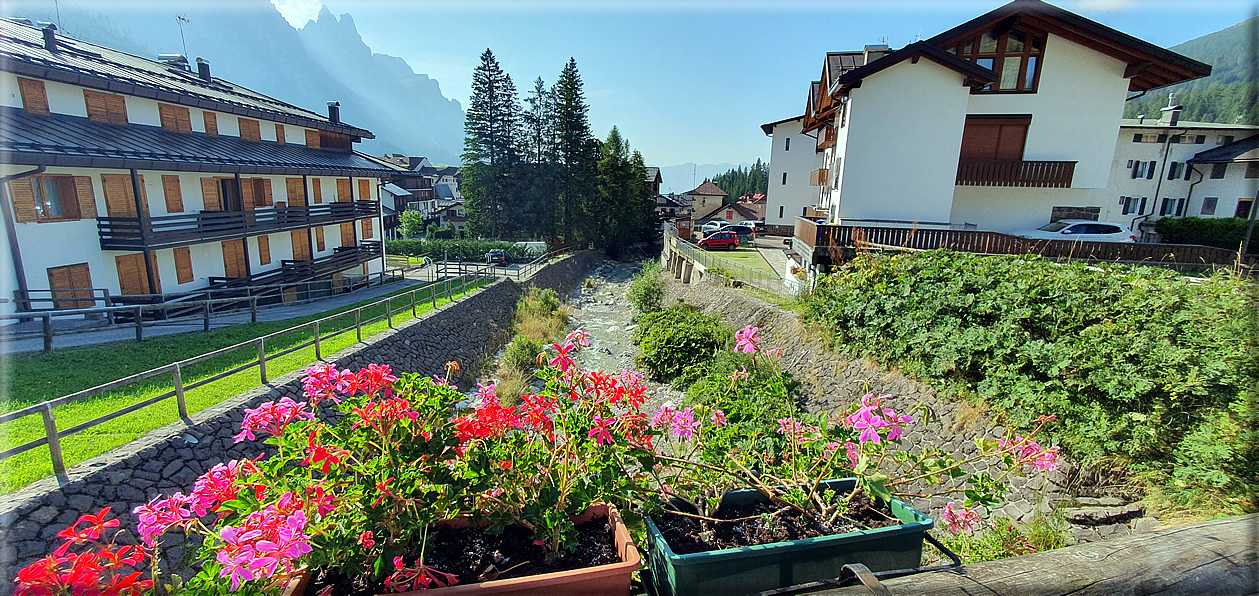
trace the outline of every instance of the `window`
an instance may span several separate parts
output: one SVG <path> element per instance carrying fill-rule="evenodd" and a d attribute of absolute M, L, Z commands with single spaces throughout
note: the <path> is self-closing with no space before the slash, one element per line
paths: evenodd
<path fill-rule="evenodd" d="M 372 199 L 371 192 L 371 184 L 369 179 L 360 179 L 358 182 L 358 195 L 357 200 L 368 201 Z"/>
<path fill-rule="evenodd" d="M 97 214 L 91 179 L 85 176 L 45 175 L 11 180 L 8 188 L 13 208 L 13 215 L 16 223 L 32 223 L 64 221 L 82 219 L 95 219 Z"/>
<path fill-rule="evenodd" d="M 1206 139 L 1206 135 L 1196 135 L 1193 141 L 1194 144 L 1204 144 Z"/>
<path fill-rule="evenodd" d="M 337 195 L 336 200 L 338 202 L 348 202 L 352 200 L 351 193 L 351 183 L 350 179 L 336 179 L 336 191 Z"/>
<path fill-rule="evenodd" d="M 1156 161 L 1151 161 L 1147 163 L 1146 175 L 1146 179 L 1153 179 L 1155 175 L 1155 171 Z"/>
<path fill-rule="evenodd" d="M 88 117 L 90 121 L 118 125 L 126 125 L 128 121 L 125 99 L 122 95 L 111 94 L 85 89 L 84 94 Z"/>
<path fill-rule="evenodd" d="M 278 145 L 284 145 L 286 141 L 285 134 L 285 129 L 283 124 L 275 124 L 276 137 L 276 141 Z"/>
<path fill-rule="evenodd" d="M 802 207 L 802 212 L 801 216 L 803 217 L 807 216 L 807 212 L 808 208 L 807 206 L 803 208 Z"/>
<path fill-rule="evenodd" d="M 995 117 L 971 116 L 966 119 L 961 145 L 960 157 L 964 160 L 1022 160 L 1025 142 L 1031 117 Z"/>
<path fill-rule="evenodd" d="M 784 150 L 789 152 L 790 148 L 790 137 L 789 137 L 785 139 L 785 146 Z"/>
<path fill-rule="evenodd" d="M 1194 169 L 1191 164 L 1185 163 L 1183 180 L 1188 181 L 1190 180 L 1190 176 Z"/>
<path fill-rule="evenodd" d="M 1160 217 L 1168 215 L 1171 211 L 1171 207 L 1172 203 L 1170 198 L 1164 198 L 1162 201 L 1161 206 L 1159 210 L 1159 215 Z"/>
<path fill-rule="evenodd" d="M 1039 76 L 1039 69 L 1043 55 L 1044 37 L 1026 33 L 1018 30 L 1013 30 L 999 35 L 995 32 L 989 32 L 963 42 L 948 50 L 980 66 L 996 71 L 1000 75 L 996 84 L 985 87 L 983 91 L 1022 92 L 1035 92 Z"/>
<path fill-rule="evenodd" d="M 1213 164 L 1210 176 L 1211 179 L 1221 179 L 1225 178 L 1228 164 L 1226 163 L 1217 163 Z"/>
<path fill-rule="evenodd" d="M 778 218 L 779 217 L 781 220 L 784 216 L 784 206 L 780 206 Z"/>
<path fill-rule="evenodd" d="M 1131 208 L 1133 205 L 1133 197 L 1120 197 L 1121 213 L 1123 215 L 1127 215 L 1131 212 Z"/>
<path fill-rule="evenodd" d="M 78 206 L 75 198 L 73 178 L 67 176 L 37 176 L 33 184 L 36 214 L 39 220 L 78 219 Z"/>
<path fill-rule="evenodd" d="M 1133 137 L 1133 141 L 1134 143 L 1138 143 L 1142 142 L 1143 136 L 1142 134 L 1135 134 Z"/>
<path fill-rule="evenodd" d="M 1145 162 L 1141 161 L 1137 161 L 1132 166 L 1131 179 L 1137 179 L 1144 176 L 1145 166 Z"/>
<path fill-rule="evenodd" d="M 312 196 L 315 204 L 322 203 L 321 186 L 321 180 L 318 178 L 312 178 Z"/>
<path fill-rule="evenodd" d="M 371 219 L 364 219 L 361 224 L 362 230 L 362 239 L 370 239 L 374 237 L 373 220 Z"/>
<path fill-rule="evenodd" d="M 203 117 L 207 136 L 218 136 L 217 121 L 217 117 L 215 113 L 211 112 L 203 112 Z"/>
<path fill-rule="evenodd" d="M 245 249 L 244 238 L 239 240 L 230 240 L 221 242 L 224 268 L 224 277 L 235 279 L 248 277 L 248 268 L 245 253 Z"/>
<path fill-rule="evenodd" d="M 1222 135 L 1217 138 L 1217 144 L 1222 145 L 1232 143 L 1235 137 L 1231 135 Z"/>
<path fill-rule="evenodd" d="M 1237 205 L 1234 216 L 1241 218 L 1248 219 L 1251 214 L 1251 210 L 1253 203 L 1253 199 L 1250 199 L 1239 199 Z"/>
<path fill-rule="evenodd" d="M 167 131 L 183 133 L 192 133 L 190 110 L 184 107 L 158 103 L 161 128 Z"/>
<path fill-rule="evenodd" d="M 787 183 L 787 172 L 783 172 L 782 175 L 781 180 L 781 184 L 784 185 Z"/>
<path fill-rule="evenodd" d="M 1248 162 L 1245 173 L 1245 178 L 1259 178 L 1259 162 Z"/>
<path fill-rule="evenodd" d="M 1129 168 L 1133 167 L 1134 160 L 1127 160 L 1126 165 L 1125 167 Z"/>
<path fill-rule="evenodd" d="M 1218 203 L 1218 197 L 1208 197 L 1203 199 L 1203 203 L 1200 211 L 1200 215 L 1215 215 L 1216 208 Z"/>
<path fill-rule="evenodd" d="M 1174 161 L 1169 164 L 1167 179 L 1170 180 L 1174 180 L 1178 178 L 1180 174 L 1180 170 L 1179 169 L 1182 164 Z"/>
<path fill-rule="evenodd" d="M 1169 136 L 1165 134 L 1161 134 L 1157 136 L 1157 138 L 1156 142 L 1161 144 L 1166 142 L 1168 137 Z"/>
<path fill-rule="evenodd" d="M 1179 217 L 1184 214 L 1185 202 L 1185 198 L 1177 199 L 1175 209 L 1174 216 Z"/>
<path fill-rule="evenodd" d="M 89 266 L 86 262 L 79 264 L 47 268 L 47 274 L 54 308 L 60 309 L 83 308 L 92 308 L 95 304 Z"/>
<path fill-rule="evenodd" d="M 260 124 L 257 120 L 242 118 L 238 118 L 239 124 L 240 138 L 243 140 L 257 142 L 261 141 L 260 130 Z"/>
<path fill-rule="evenodd" d="M 18 77 L 19 88 L 24 111 L 29 114 L 36 115 L 50 115 L 45 85 L 43 81 Z"/>
<path fill-rule="evenodd" d="M 1147 201 L 1148 197 L 1142 197 L 1140 201 L 1139 208 L 1136 213 L 1140 215 L 1144 214 Z"/>
<path fill-rule="evenodd" d="M 1170 143 L 1174 144 L 1178 144 L 1181 143 L 1183 135 L 1172 135 L 1170 141 Z"/>
<path fill-rule="evenodd" d="M 194 279 L 190 250 L 188 247 L 178 247 L 173 250 L 178 284 L 191 283 Z"/>

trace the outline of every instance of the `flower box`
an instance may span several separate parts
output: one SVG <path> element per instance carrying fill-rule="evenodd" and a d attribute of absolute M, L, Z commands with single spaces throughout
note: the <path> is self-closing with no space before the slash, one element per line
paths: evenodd
<path fill-rule="evenodd" d="M 798 540 L 680 555 L 674 553 L 650 517 L 646 518 L 651 583 L 658 596 L 692 596 L 704 594 L 740 594 L 757 592 L 837 577 L 844 564 L 861 563 L 874 571 L 915 568 L 921 564 L 923 536 L 934 524 L 930 518 L 897 499 L 893 499 L 890 505 L 891 513 L 901 521 L 901 525 Z M 745 504 L 765 500 L 764 496 L 754 490 L 732 491 L 723 496 L 722 504 Z M 850 478 L 825 481 L 822 486 L 841 493 L 852 491 L 857 481 Z"/>

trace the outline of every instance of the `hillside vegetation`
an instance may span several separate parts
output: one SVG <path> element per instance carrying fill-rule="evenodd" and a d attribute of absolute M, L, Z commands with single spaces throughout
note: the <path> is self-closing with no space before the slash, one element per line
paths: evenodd
<path fill-rule="evenodd" d="M 1176 85 L 1150 93 L 1125 105 L 1124 118 L 1133 118 L 1143 114 L 1157 119 L 1161 108 L 1168 105 L 1168 93 L 1176 93 L 1176 103 L 1185 106 L 1180 119 L 1188 121 L 1259 124 L 1259 106 L 1256 101 L 1258 86 L 1253 69 L 1254 28 L 1259 25 L 1259 18 L 1252 18 L 1233 26 L 1172 47 L 1171 50 L 1213 66 L 1210 76 Z"/>
<path fill-rule="evenodd" d="M 861 256 L 837 274 L 823 278 L 805 306 L 806 319 L 823 327 L 838 349 L 862 355 L 929 382 L 944 393 L 979 402 L 1000 412 L 1012 426 L 1028 428 L 1039 415 L 1057 415 L 1056 440 L 1072 455 L 1090 466 L 1136 473 L 1131 477 L 1165 498 L 1162 504 L 1202 512 L 1253 510 L 1257 475 L 1256 434 L 1256 293 L 1240 279 L 1223 274 L 1193 284 L 1171 272 L 1154 268 L 1098 267 L 1057 263 L 1034 256 L 979 256 L 940 250 L 900 256 Z"/>

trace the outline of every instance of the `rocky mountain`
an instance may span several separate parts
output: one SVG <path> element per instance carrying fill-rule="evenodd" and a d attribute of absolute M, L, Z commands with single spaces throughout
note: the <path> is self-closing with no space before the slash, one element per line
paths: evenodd
<path fill-rule="evenodd" d="M 377 138 L 358 145 L 361 150 L 377 154 L 392 152 L 425 156 L 438 163 L 457 163 L 463 140 L 463 110 L 457 101 L 444 97 L 437 81 L 417 72 L 401 58 L 375 53 L 363 42 L 350 15 L 335 16 L 326 9 L 300 30 L 292 28 L 267 0 L 235 0 L 227 11 L 213 3 L 180 3 L 177 8 L 159 9 L 157 3 L 136 3 L 131 6 L 112 5 L 108 14 L 98 11 L 93 0 L 60 0 L 59 19 L 51 3 L 29 0 L 6 2 L 6 15 L 59 22 L 64 34 L 145 57 L 155 57 L 159 53 L 184 53 L 185 43 L 190 62 L 200 56 L 211 62 L 212 74 L 281 100 L 320 113 L 326 113 L 326 100 L 339 100 L 343 121 L 372 131 Z M 177 12 L 190 21 L 184 24 L 182 40 Z"/>

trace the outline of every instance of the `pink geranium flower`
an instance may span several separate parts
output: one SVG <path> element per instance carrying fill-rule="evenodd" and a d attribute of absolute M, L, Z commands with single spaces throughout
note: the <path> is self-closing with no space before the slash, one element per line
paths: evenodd
<path fill-rule="evenodd" d="M 973 533 L 975 529 L 982 525 L 982 519 L 976 511 L 968 507 L 959 507 L 951 501 L 946 504 L 942 514 L 942 518 L 949 530 L 956 533 L 964 531 L 968 533 Z"/>
<path fill-rule="evenodd" d="M 615 419 L 605 419 L 598 415 L 594 415 L 593 420 L 595 425 L 588 433 L 588 438 L 594 438 L 597 445 L 612 444 L 613 438 L 609 431 L 610 425 L 615 424 Z"/>
<path fill-rule="evenodd" d="M 735 351 L 750 354 L 755 353 L 760 339 L 755 335 L 759 332 L 759 327 L 755 327 L 749 324 L 743 329 L 736 332 L 736 344 Z"/>
<path fill-rule="evenodd" d="M 728 424 L 725 414 L 720 410 L 714 410 L 711 415 L 711 419 L 714 426 L 723 427 L 727 426 Z"/>

